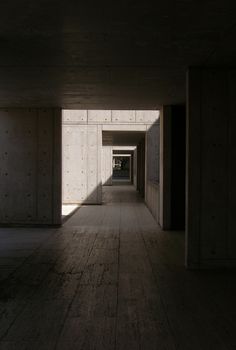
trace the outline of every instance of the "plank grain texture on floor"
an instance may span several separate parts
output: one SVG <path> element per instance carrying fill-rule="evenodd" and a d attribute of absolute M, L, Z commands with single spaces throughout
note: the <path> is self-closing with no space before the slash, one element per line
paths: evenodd
<path fill-rule="evenodd" d="M 187 271 L 184 266 L 184 232 L 162 232 L 137 192 L 130 186 L 112 186 L 103 188 L 103 205 L 95 206 L 83 206 L 59 229 L 0 229 L 0 236 L 0 350 L 141 350 L 236 350 L 236 280 L 234 271 Z"/>

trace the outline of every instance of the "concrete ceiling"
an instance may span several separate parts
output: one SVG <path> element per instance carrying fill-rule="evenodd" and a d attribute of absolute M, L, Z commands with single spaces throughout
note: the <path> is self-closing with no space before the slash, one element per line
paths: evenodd
<path fill-rule="evenodd" d="M 102 134 L 103 145 L 106 146 L 137 146 L 140 141 L 145 137 L 145 132 L 139 131 L 103 131 Z"/>
<path fill-rule="evenodd" d="M 129 1 L 98 1 L 14 0 L 0 2 L 0 107 L 19 106 L 60 106 L 64 108 L 91 109 L 157 109 L 161 104 L 180 103 L 185 102 L 185 74 L 189 66 L 203 65 L 207 66 L 222 65 L 234 65 L 236 61 L 236 22 L 235 18 L 236 8 L 236 0 L 201 0 Z"/>

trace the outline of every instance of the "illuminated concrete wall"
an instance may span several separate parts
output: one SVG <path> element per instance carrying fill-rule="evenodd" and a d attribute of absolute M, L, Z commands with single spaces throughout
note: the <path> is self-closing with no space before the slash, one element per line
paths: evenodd
<path fill-rule="evenodd" d="M 83 203 L 98 204 L 102 202 L 102 184 L 110 185 L 112 180 L 110 175 L 112 175 L 112 162 L 109 160 L 112 155 L 112 145 L 108 146 L 102 146 L 102 131 L 141 131 L 145 132 L 152 124 L 155 124 L 159 116 L 159 111 L 137 111 L 85 110 L 64 110 L 63 113 L 63 189 L 63 203 Z"/>
<path fill-rule="evenodd" d="M 84 112 L 86 112 L 86 118 L 88 111 L 68 111 L 67 113 L 63 113 L 63 126 L 62 130 L 63 150 L 63 160 L 62 164 L 63 182 L 63 203 L 87 203 L 92 204 L 97 203 L 101 203 L 102 199 L 101 187 L 102 183 L 101 172 L 102 136 L 101 126 L 92 124 L 88 125 L 84 124 Z"/>
<path fill-rule="evenodd" d="M 102 165 L 101 169 L 102 173 L 102 185 L 112 185 L 112 171 L 113 173 L 112 164 L 112 146 L 103 146 L 102 149 Z"/>
<path fill-rule="evenodd" d="M 135 148 L 133 152 L 133 183 L 136 190 L 137 188 L 137 148 Z"/>

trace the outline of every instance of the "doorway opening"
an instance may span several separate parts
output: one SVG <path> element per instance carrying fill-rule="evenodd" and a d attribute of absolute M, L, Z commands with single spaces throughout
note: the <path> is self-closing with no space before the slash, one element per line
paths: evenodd
<path fill-rule="evenodd" d="M 158 152 L 158 147 L 152 148 L 152 143 L 158 143 L 159 138 L 158 134 L 159 116 L 159 111 L 114 110 L 63 110 L 62 135 L 62 148 L 63 152 L 62 163 L 62 193 L 63 205 L 67 210 L 67 214 L 70 208 L 72 212 L 82 205 L 94 204 L 97 205 L 103 203 L 102 194 L 102 187 L 116 185 L 120 182 L 134 186 L 135 191 L 139 192 L 145 201 L 145 190 L 148 181 L 153 181 L 149 174 L 158 171 L 159 165 L 153 170 L 149 160 L 148 152 Z M 156 135 L 147 137 L 155 138 L 151 141 L 151 148 L 146 140 L 146 136 L 150 128 L 154 128 Z M 158 174 L 153 174 L 153 178 L 158 179 Z"/>
<path fill-rule="evenodd" d="M 121 154 L 115 154 L 117 155 L 113 155 L 112 166 L 113 171 L 112 174 L 112 182 L 119 181 L 131 182 L 131 155 Z"/>

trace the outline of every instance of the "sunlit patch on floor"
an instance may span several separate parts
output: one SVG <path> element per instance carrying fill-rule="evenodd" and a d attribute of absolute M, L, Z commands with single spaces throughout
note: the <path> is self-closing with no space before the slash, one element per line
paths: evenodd
<path fill-rule="evenodd" d="M 69 216 L 80 206 L 77 204 L 63 204 L 62 207 L 62 217 L 64 218 Z"/>

